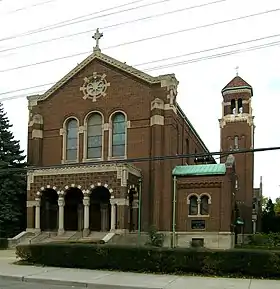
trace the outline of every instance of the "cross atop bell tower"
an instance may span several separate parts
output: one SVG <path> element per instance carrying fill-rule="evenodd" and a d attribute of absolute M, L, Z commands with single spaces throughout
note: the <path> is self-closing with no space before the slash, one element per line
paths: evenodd
<path fill-rule="evenodd" d="M 97 28 L 95 34 L 91 37 L 96 40 L 96 44 L 93 50 L 95 53 L 95 51 L 99 51 L 99 52 L 101 51 L 99 47 L 99 40 L 103 37 L 103 33 L 101 33 L 99 32 L 99 28 Z"/>

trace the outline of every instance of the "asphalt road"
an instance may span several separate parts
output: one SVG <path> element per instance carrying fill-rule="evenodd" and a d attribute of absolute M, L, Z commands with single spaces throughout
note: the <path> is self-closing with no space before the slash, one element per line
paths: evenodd
<path fill-rule="evenodd" d="M 0 278 L 0 288 L 3 289 L 39 289 L 37 288 L 44 289 L 67 289 L 71 288 L 75 289 L 81 288 L 83 287 L 66 286 L 54 285 L 50 285 L 48 284 L 44 285 L 43 283 L 39 283 L 23 282 L 19 281 L 1 280 Z"/>

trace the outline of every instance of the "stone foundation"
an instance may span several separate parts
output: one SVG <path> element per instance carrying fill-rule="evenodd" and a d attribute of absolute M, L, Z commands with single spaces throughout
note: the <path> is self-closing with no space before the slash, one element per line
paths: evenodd
<path fill-rule="evenodd" d="M 198 242 L 202 241 L 205 248 L 214 249 L 230 249 L 234 248 L 234 234 L 230 232 L 178 232 L 177 234 L 176 232 L 177 242 L 177 247 L 190 247 L 193 240 L 197 241 Z"/>

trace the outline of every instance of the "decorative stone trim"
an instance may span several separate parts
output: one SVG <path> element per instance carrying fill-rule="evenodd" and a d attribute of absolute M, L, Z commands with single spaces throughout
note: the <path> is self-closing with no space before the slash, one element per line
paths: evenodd
<path fill-rule="evenodd" d="M 160 98 L 155 98 L 151 103 L 151 110 L 158 109 L 164 110 L 164 105 L 165 105 L 163 100 L 159 99 Z"/>
<path fill-rule="evenodd" d="M 43 130 L 35 129 L 33 129 L 32 132 L 32 139 L 36 138 L 41 139 L 43 138 Z"/>
<path fill-rule="evenodd" d="M 224 116 L 220 119 L 219 118 L 220 128 L 223 128 L 227 123 L 242 122 L 246 122 L 250 125 L 248 126 L 253 126 L 254 124 L 254 116 L 250 115 L 252 114 L 245 113 L 241 113 L 243 114 L 232 114 Z"/>
<path fill-rule="evenodd" d="M 30 200 L 26 202 L 26 206 L 27 208 L 36 206 L 37 202 L 38 201 L 32 200 Z"/>
<path fill-rule="evenodd" d="M 139 205 L 139 201 L 137 200 L 133 200 L 132 205 L 133 210 L 134 209 L 138 209 Z"/>
<path fill-rule="evenodd" d="M 33 116 L 32 117 L 32 113 L 30 109 L 30 118 L 32 118 L 29 122 L 28 126 L 34 126 L 32 125 L 37 124 L 42 125 L 43 123 L 43 119 L 42 115 L 38 114 L 36 114 Z"/>
<path fill-rule="evenodd" d="M 109 129 L 109 123 L 104 123 L 103 125 L 103 129 L 104 131 L 108 131 Z"/>
<path fill-rule="evenodd" d="M 101 164 L 99 165 L 91 165 L 73 166 L 71 165 L 67 166 L 53 167 L 34 169 L 30 169 L 27 173 L 28 178 L 33 182 L 34 180 L 34 176 L 43 176 L 61 174 L 59 175 L 71 174 L 88 173 L 116 171 L 125 169 L 130 173 L 136 176 L 140 177 L 141 175 L 141 170 L 131 165 L 125 164 L 121 165 L 111 164 Z"/>
<path fill-rule="evenodd" d="M 177 108 L 175 105 L 171 104 L 167 103 L 169 104 L 165 104 L 164 106 L 164 110 L 172 110 L 176 115 L 178 113 Z"/>
<path fill-rule="evenodd" d="M 96 187 L 98 187 L 102 186 L 108 189 L 111 194 L 114 192 L 112 188 L 110 187 L 109 186 L 107 183 L 103 184 L 99 182 L 95 185 L 93 184 L 90 186 L 92 190 Z"/>
<path fill-rule="evenodd" d="M 247 88 L 239 88 L 237 87 L 236 89 L 232 89 L 224 91 L 222 93 L 223 96 L 230 94 L 243 93 L 250 93 L 251 95 L 251 89 Z"/>
<path fill-rule="evenodd" d="M 249 104 L 252 102 L 249 100 L 242 100 L 242 104 Z M 223 102 L 222 104 L 225 106 L 230 106 L 231 104 L 231 102 Z"/>
<path fill-rule="evenodd" d="M 167 99 L 168 101 L 169 99 L 169 104 L 172 105 L 176 103 L 177 89 L 179 82 L 176 78 L 174 74 L 166 76 L 164 76 L 161 82 L 161 87 L 166 87 L 168 92 Z"/>
<path fill-rule="evenodd" d="M 95 59 L 97 59 L 119 69 L 120 69 L 130 74 L 151 84 L 156 83 L 161 83 L 162 87 L 164 87 L 173 83 L 179 83 L 176 79 L 174 74 L 165 75 L 156 77 L 151 76 L 124 63 L 104 54 L 97 50 L 94 51 L 94 52 L 78 65 L 59 81 L 43 94 L 41 95 L 32 96 L 28 97 L 29 102 L 32 100 L 41 101 L 46 99 L 67 82 L 75 75 Z"/>
<path fill-rule="evenodd" d="M 115 205 L 115 204 L 119 206 L 128 206 L 129 204 L 129 200 L 122 198 L 111 198 L 110 203 L 112 204 L 110 205 Z"/>
<path fill-rule="evenodd" d="M 150 119 L 150 126 L 159 125 L 164 125 L 164 116 L 158 115 L 153 115 Z"/>
<path fill-rule="evenodd" d="M 184 189 L 201 188 L 205 187 L 210 188 L 220 188 L 222 185 L 222 181 L 220 181 L 216 180 L 218 181 L 204 182 L 193 182 L 185 184 L 178 184 L 178 189 Z"/>

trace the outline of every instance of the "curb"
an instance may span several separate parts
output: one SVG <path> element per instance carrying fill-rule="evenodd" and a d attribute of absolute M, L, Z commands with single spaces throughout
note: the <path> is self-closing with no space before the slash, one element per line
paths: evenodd
<path fill-rule="evenodd" d="M 124 289 L 163 289 L 163 287 L 142 287 L 138 285 L 134 286 L 121 285 L 113 284 L 109 284 L 91 283 L 75 281 L 57 280 L 40 278 L 32 277 L 17 276 L 1 275 L 0 273 L 0 280 L 4 280 L 15 281 L 30 283 L 43 283 L 47 285 L 69 286 L 74 287 L 80 288 L 101 289 L 117 289 L 115 288 Z"/>
<path fill-rule="evenodd" d="M 42 278 L 19 276 L 0 275 L 0 280 L 18 281 L 22 282 L 31 283 L 42 283 L 50 285 L 51 285 L 72 286 L 84 288 L 88 288 L 91 284 L 90 284 L 83 282 L 58 280 L 46 279 Z"/>

